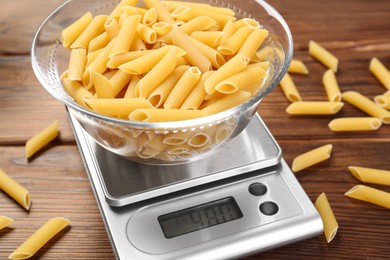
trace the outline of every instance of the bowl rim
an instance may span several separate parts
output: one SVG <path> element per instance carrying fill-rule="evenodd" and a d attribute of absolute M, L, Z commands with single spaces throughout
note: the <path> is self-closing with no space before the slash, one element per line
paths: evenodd
<path fill-rule="evenodd" d="M 102 115 L 86 108 L 78 104 L 73 100 L 70 101 L 61 95 L 59 95 L 49 87 L 42 73 L 39 65 L 36 59 L 36 51 L 37 41 L 39 36 L 47 22 L 53 18 L 67 5 L 78 0 L 67 0 L 50 13 L 40 24 L 33 38 L 30 54 L 32 67 L 35 75 L 44 88 L 55 98 L 60 101 L 73 110 L 95 119 L 116 125 L 131 127 L 138 129 L 175 129 L 179 128 L 183 129 L 192 128 L 203 125 L 213 125 L 225 120 L 241 111 L 245 111 L 245 108 L 250 108 L 258 102 L 272 90 L 281 80 L 287 71 L 293 56 L 293 41 L 292 34 L 287 23 L 277 10 L 272 6 L 263 0 L 252 0 L 263 7 L 267 11 L 269 15 L 275 18 L 280 23 L 286 34 L 288 43 L 285 52 L 285 58 L 282 65 L 282 69 L 272 82 L 262 91 L 255 96 L 237 106 L 231 108 L 215 114 L 193 119 L 176 121 L 152 122 L 142 122 L 116 118 Z"/>

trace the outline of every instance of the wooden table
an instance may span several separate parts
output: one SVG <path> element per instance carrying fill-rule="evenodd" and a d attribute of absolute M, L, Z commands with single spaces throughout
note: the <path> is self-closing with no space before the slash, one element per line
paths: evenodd
<path fill-rule="evenodd" d="M 4 259 L 44 222 L 51 217 L 60 216 L 68 218 L 72 221 L 71 227 L 59 234 L 37 253 L 37 257 L 43 259 L 113 259 L 114 255 L 71 130 L 64 107 L 44 90 L 36 79 L 31 68 L 29 54 L 32 37 L 38 25 L 62 0 L 10 1 L 0 0 L 0 167 L 29 190 L 32 198 L 31 211 L 26 211 L 5 194 L 0 191 L 0 215 L 7 215 L 15 220 L 11 227 L 0 231 L 0 259 Z M 336 116 L 319 116 L 297 117 L 290 116 L 284 112 L 289 103 L 280 89 L 276 88 L 263 101 L 258 111 L 283 149 L 285 159 L 290 165 L 294 157 L 313 148 L 330 143 L 334 146 L 331 159 L 295 175 L 313 202 L 322 191 L 326 193 L 340 225 L 338 233 L 334 240 L 329 244 L 320 236 L 250 257 L 247 259 L 388 259 L 390 255 L 390 213 L 388 209 L 347 198 L 342 194 L 360 182 L 347 171 L 347 166 L 356 165 L 390 170 L 390 126 L 384 125 L 376 132 L 334 133 L 326 127 L 330 120 L 337 117 L 360 116 L 365 114 L 348 104 Z M 368 70 L 369 60 L 375 55 L 390 69 L 390 2 L 386 0 L 345 0 L 310 1 L 268 0 L 284 17 L 292 30 L 295 46 L 295 58 L 303 60 L 310 70 L 309 76 L 293 75 L 294 80 L 304 100 L 327 100 L 321 81 L 325 68 L 308 55 L 308 40 L 315 40 L 333 52 L 341 60 L 337 77 L 342 91 L 356 90 L 371 98 L 384 92 L 384 88 Z M 24 145 L 26 140 L 55 119 L 60 121 L 60 137 L 28 163 L 24 156 Z M 370 185 L 389 192 L 390 186 Z"/>

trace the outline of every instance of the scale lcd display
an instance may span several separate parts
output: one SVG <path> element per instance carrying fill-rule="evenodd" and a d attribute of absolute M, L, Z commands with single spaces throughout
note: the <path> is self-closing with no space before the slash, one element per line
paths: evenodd
<path fill-rule="evenodd" d="M 233 197 L 229 197 L 199 205 L 174 212 L 157 217 L 166 238 L 171 238 L 192 232 L 238 219 L 244 217 L 239 207 Z"/>

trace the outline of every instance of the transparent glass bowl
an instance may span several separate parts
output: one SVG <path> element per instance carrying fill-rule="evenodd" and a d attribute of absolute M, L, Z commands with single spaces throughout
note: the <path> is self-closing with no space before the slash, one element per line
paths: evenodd
<path fill-rule="evenodd" d="M 293 45 L 291 33 L 286 23 L 278 12 L 266 2 L 258 0 L 252 1 L 227 0 L 221 1 L 216 0 L 204 1 L 198 0 L 189 2 L 209 3 L 214 6 L 228 7 L 234 10 L 238 18 L 244 17 L 255 18 L 269 33 L 261 48 L 264 48 L 265 58 L 270 64 L 267 78 L 262 81 L 258 93 L 245 103 L 214 115 L 196 119 L 173 122 L 160 122 L 156 123 L 136 122 L 108 117 L 94 112 L 77 104 L 64 89 L 60 80 L 60 75 L 67 69 L 70 54 L 69 50 L 64 48 L 61 43 L 61 31 L 89 10 L 93 15 L 104 14 L 109 14 L 120 0 L 70 0 L 59 7 L 46 18 L 38 29 L 33 41 L 31 53 L 31 60 L 33 69 L 38 79 L 46 90 L 55 98 L 64 104 L 93 139 L 102 146 L 112 152 L 133 161 L 150 164 L 165 164 L 170 165 L 189 162 L 202 158 L 227 143 L 245 128 L 255 113 L 262 98 L 270 92 L 280 81 L 289 67 L 293 53 Z M 138 3 L 142 6 L 142 0 Z"/>

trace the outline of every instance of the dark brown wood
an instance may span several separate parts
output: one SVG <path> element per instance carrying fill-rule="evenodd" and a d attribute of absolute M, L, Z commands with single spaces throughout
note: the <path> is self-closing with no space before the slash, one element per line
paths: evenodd
<path fill-rule="evenodd" d="M 4 193 L 0 191 L 0 215 L 7 215 L 15 220 L 11 228 L 0 230 L 0 259 L 4 259 L 47 219 L 56 216 L 68 217 L 72 222 L 71 227 L 60 233 L 37 253 L 39 259 L 114 259 L 111 246 L 63 107 L 40 86 L 31 68 L 29 54 L 32 37 L 38 25 L 50 11 L 63 0 L 0 1 L 0 168 L 29 189 L 32 197 L 32 208 L 27 212 Z M 388 209 L 344 197 L 346 191 L 360 182 L 347 171 L 348 165 L 355 165 L 390 170 L 390 128 L 385 124 L 376 132 L 334 133 L 326 127 L 333 118 L 349 116 L 361 116 L 365 114 L 348 104 L 335 116 L 289 116 L 285 111 L 289 103 L 278 86 L 262 102 L 258 111 L 282 148 L 284 157 L 289 165 L 297 155 L 324 144 L 333 144 L 332 157 L 327 161 L 296 174 L 297 178 L 313 203 L 321 192 L 326 192 L 340 226 L 338 234 L 330 244 L 321 236 L 252 256 L 245 259 L 388 259 L 390 254 L 390 213 Z M 386 0 L 308 1 L 268 0 L 283 15 L 290 27 L 294 38 L 294 57 L 303 60 L 310 71 L 310 75 L 292 75 L 304 100 L 327 100 L 321 79 L 326 68 L 310 57 L 307 50 L 309 40 L 315 40 L 333 52 L 340 60 L 337 78 L 342 91 L 356 90 L 371 98 L 384 92 L 384 88 L 368 70 L 369 60 L 376 56 L 390 69 L 390 18 L 390 2 Z M 59 119 L 61 135 L 53 143 L 28 162 L 24 157 L 24 142 L 55 119 Z M 378 185 L 369 185 L 389 192 L 390 187 Z M 250 1 L 235 1 L 241 5 L 250 5 Z"/>

